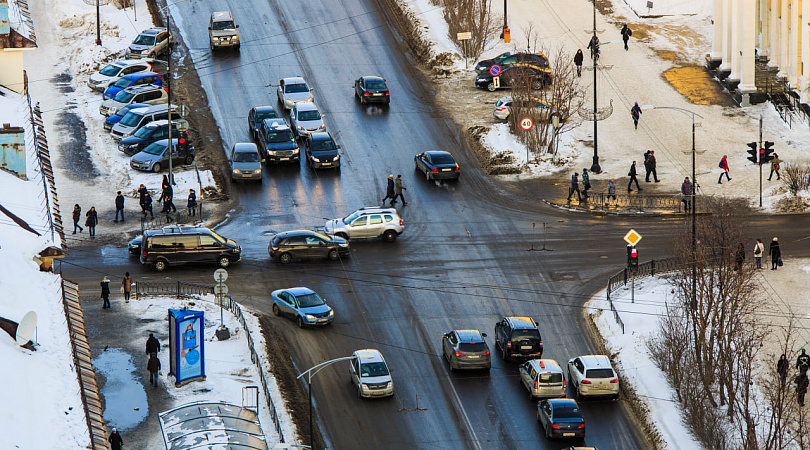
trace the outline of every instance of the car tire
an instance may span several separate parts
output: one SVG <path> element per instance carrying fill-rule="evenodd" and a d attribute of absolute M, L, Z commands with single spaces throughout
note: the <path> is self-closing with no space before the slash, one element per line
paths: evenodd
<path fill-rule="evenodd" d="M 486 86 L 487 91 L 491 92 L 495 92 L 496 90 L 495 86 L 493 82 L 489 82 Z"/>
<path fill-rule="evenodd" d="M 364 398 L 362 394 L 362 388 L 358 384 L 357 391 L 358 398 L 362 400 Z"/>
<path fill-rule="evenodd" d="M 194 160 L 194 156 L 192 155 L 188 155 L 185 159 L 184 161 L 185 165 L 190 165 L 192 164 Z"/>
<path fill-rule="evenodd" d="M 240 48 L 241 44 L 237 44 L 235 47 L 236 51 L 240 51 Z"/>
<path fill-rule="evenodd" d="M 272 309 L 274 315 L 276 316 L 280 316 L 280 310 L 277 304 L 273 304 Z"/>
<path fill-rule="evenodd" d="M 227 268 L 230 264 L 230 259 L 226 256 L 222 256 L 218 258 L 217 262 L 219 267 L 222 268 Z"/>
<path fill-rule="evenodd" d="M 338 233 L 336 233 L 335 236 L 343 238 L 343 239 L 348 241 L 349 239 L 348 235 L 346 233 L 340 232 Z"/>
<path fill-rule="evenodd" d="M 427 181 L 431 181 L 430 171 L 426 169 L 425 173 L 426 179 Z"/>
<path fill-rule="evenodd" d="M 152 167 L 152 171 L 155 173 L 159 173 L 161 171 L 162 167 L 160 163 L 155 163 Z"/>
<path fill-rule="evenodd" d="M 157 260 L 159 261 L 155 261 L 154 266 L 155 270 L 159 272 L 160 272 L 164 271 L 167 267 L 167 262 L 162 260 Z"/>
<path fill-rule="evenodd" d="M 299 317 L 297 317 L 296 323 L 298 327 L 303 329 L 304 328 L 304 324 L 302 319 L 299 315 Z"/>
<path fill-rule="evenodd" d="M 337 250 L 335 249 L 330 249 L 327 255 L 327 258 L 332 261 L 335 261 L 339 259 L 339 254 Z"/>
<path fill-rule="evenodd" d="M 395 242 L 398 236 L 396 232 L 393 230 L 388 230 L 384 232 L 383 237 L 384 241 L 390 243 L 391 243 Z"/>
<path fill-rule="evenodd" d="M 292 257 L 289 253 L 285 252 L 286 253 L 282 253 L 279 257 L 279 262 L 282 264 L 288 264 L 292 262 Z"/>
<path fill-rule="evenodd" d="M 620 396 L 620 393 L 619 395 L 618 393 L 613 396 L 612 396 L 611 400 L 614 401 L 614 402 L 619 400 Z"/>
<path fill-rule="evenodd" d="M 544 427 L 546 439 L 551 440 L 552 438 L 552 437 L 549 431 L 549 427 L 545 426 Z"/>

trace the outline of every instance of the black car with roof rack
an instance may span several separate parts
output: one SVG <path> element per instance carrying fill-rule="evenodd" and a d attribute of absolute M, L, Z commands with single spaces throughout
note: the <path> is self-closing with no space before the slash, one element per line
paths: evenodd
<path fill-rule="evenodd" d="M 156 230 L 145 230 L 141 240 L 140 257 L 140 263 L 153 266 L 157 271 L 163 271 L 170 265 L 178 265 L 190 263 L 214 263 L 223 268 L 241 260 L 241 247 L 234 241 L 223 237 L 208 228 L 198 227 L 192 227 L 185 225 L 175 225 Z"/>
<path fill-rule="evenodd" d="M 503 359 L 527 360 L 532 359 L 542 358 L 543 350 L 543 344 L 542 339 L 538 325 L 531 317 L 515 316 L 502 318 L 495 326 L 495 334 L 496 344 L 501 350 Z"/>

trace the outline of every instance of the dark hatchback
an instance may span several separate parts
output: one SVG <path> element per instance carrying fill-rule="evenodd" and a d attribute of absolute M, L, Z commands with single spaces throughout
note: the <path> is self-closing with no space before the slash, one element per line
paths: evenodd
<path fill-rule="evenodd" d="M 314 132 L 309 135 L 306 141 L 305 148 L 307 164 L 313 169 L 324 168 L 331 168 L 340 169 L 340 156 L 338 152 L 339 147 L 335 142 L 330 133 L 326 132 Z"/>
<path fill-rule="evenodd" d="M 382 103 L 386 105 L 390 104 L 390 92 L 386 84 L 385 79 L 379 76 L 364 76 L 357 79 L 354 84 L 355 95 L 362 104 L 369 103 Z"/>
<path fill-rule="evenodd" d="M 280 233 L 273 237 L 269 246 L 268 251 L 272 259 L 283 264 L 287 264 L 295 260 L 322 259 L 336 260 L 348 256 L 350 251 L 348 241 L 340 237 L 324 235 L 310 230 L 294 230 Z"/>
<path fill-rule="evenodd" d="M 161 120 L 159 121 L 151 122 L 137 130 L 133 135 L 123 138 L 118 145 L 118 149 L 126 155 L 131 156 L 139 152 L 145 148 L 150 144 L 159 140 L 168 139 L 169 135 L 169 124 L 168 120 Z M 180 132 L 177 129 L 176 121 L 171 123 L 171 133 L 173 138 L 177 138 Z"/>
<path fill-rule="evenodd" d="M 249 130 L 254 140 L 258 140 L 260 128 L 264 119 L 279 119 L 280 117 L 273 106 L 258 106 L 250 109 L 247 118 Z"/>
<path fill-rule="evenodd" d="M 538 402 L 537 409 L 537 419 L 543 428 L 547 439 L 558 438 L 581 439 L 585 437 L 585 423 L 575 399 L 551 399 Z"/>
<path fill-rule="evenodd" d="M 453 157 L 448 151 L 429 151 L 415 155 L 414 160 L 415 166 L 415 170 L 423 172 L 428 180 L 458 180 L 460 176 L 460 170 L 459 166 Z"/>
<path fill-rule="evenodd" d="M 488 72 L 493 65 L 498 64 L 503 69 L 507 66 L 517 63 L 531 64 L 543 68 L 548 68 L 549 64 L 547 58 L 541 53 L 516 53 L 506 52 L 492 59 L 479 61 L 475 67 L 476 73 Z"/>

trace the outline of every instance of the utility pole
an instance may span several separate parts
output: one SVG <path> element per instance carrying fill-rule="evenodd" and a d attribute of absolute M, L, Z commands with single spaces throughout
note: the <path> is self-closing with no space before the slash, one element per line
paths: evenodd
<path fill-rule="evenodd" d="M 759 207 L 761 208 L 763 203 L 762 202 L 762 183 L 763 185 L 762 178 L 762 162 L 760 157 L 759 164 Z M 763 124 L 763 117 L 764 116 L 760 115 L 759 126 L 759 148 L 762 149 L 763 147 L 763 140 L 762 136 Z"/>

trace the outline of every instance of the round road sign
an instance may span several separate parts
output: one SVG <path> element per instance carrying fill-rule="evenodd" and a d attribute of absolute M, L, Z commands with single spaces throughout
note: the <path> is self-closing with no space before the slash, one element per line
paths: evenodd
<path fill-rule="evenodd" d="M 223 282 L 227 281 L 228 277 L 228 272 L 224 269 L 221 268 L 214 271 L 213 277 L 216 282 Z"/>
<path fill-rule="evenodd" d="M 523 117 L 520 122 L 520 126 L 522 129 L 527 131 L 531 129 L 533 125 L 533 121 L 528 117 Z"/>
<path fill-rule="evenodd" d="M 501 68 L 499 65 L 495 64 L 491 66 L 490 70 L 490 74 L 493 76 L 499 76 L 501 72 Z"/>
<path fill-rule="evenodd" d="M 227 285 L 223 284 L 219 285 L 215 285 L 214 288 L 214 292 L 216 295 L 223 296 L 228 295 L 229 291 L 229 289 Z"/>
<path fill-rule="evenodd" d="M 189 122 L 184 119 L 180 119 L 175 121 L 178 132 L 179 131 L 183 132 L 188 130 L 189 128 Z"/>

